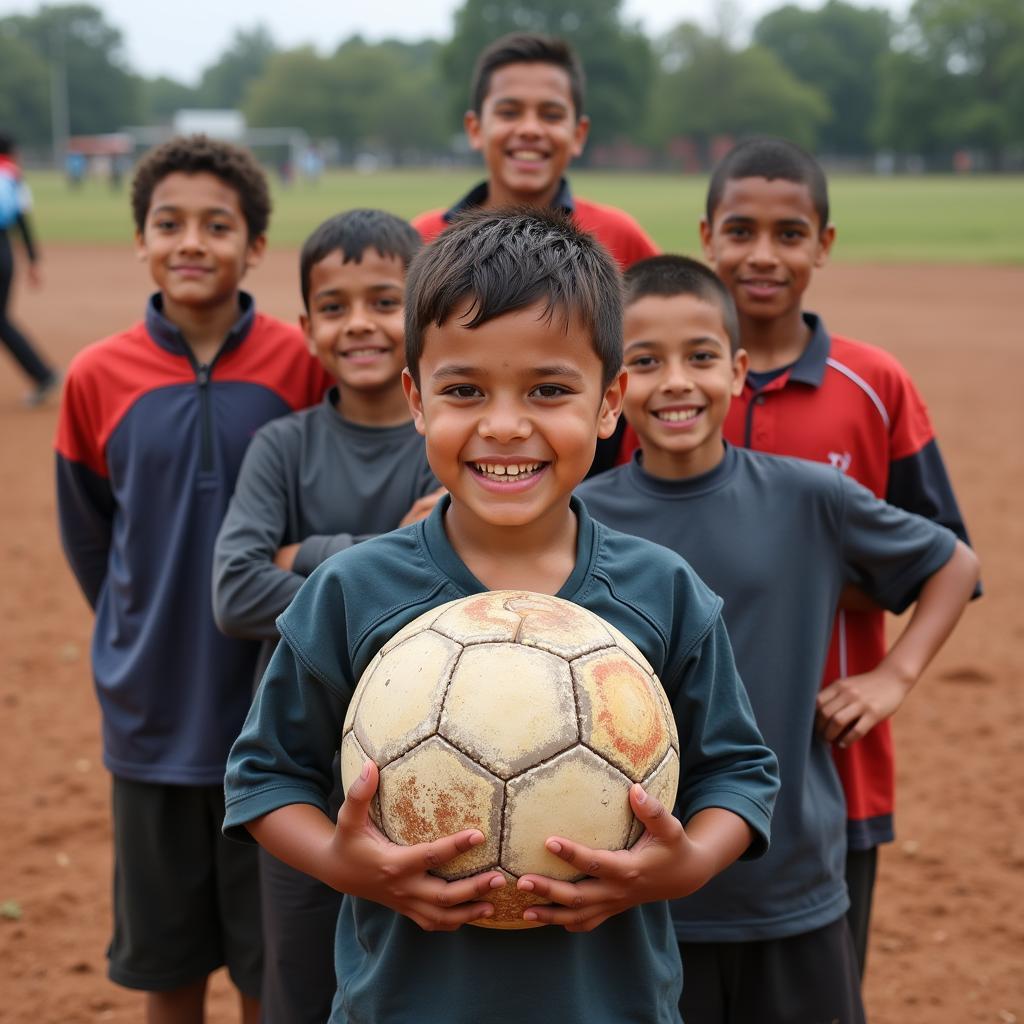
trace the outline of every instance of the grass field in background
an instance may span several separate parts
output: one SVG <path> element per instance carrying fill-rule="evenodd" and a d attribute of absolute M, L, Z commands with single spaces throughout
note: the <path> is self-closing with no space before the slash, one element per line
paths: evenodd
<path fill-rule="evenodd" d="M 1024 177 L 907 177 L 889 178 L 836 176 L 830 183 L 833 217 L 838 233 L 834 259 L 852 262 L 1024 263 Z M 273 245 L 297 246 L 321 219 L 352 206 L 376 206 L 409 217 L 428 208 L 449 205 L 481 177 L 476 171 L 394 170 L 372 173 L 334 172 L 315 185 L 298 182 L 287 188 L 275 185 L 270 240 Z M 697 223 L 702 211 L 706 179 L 702 176 L 590 172 L 580 171 L 571 175 L 574 189 L 588 198 L 621 207 L 634 215 L 664 250 L 694 254 L 697 250 Z M 43 243 L 125 243 L 132 237 L 127 184 L 117 193 L 102 182 L 92 181 L 73 193 L 57 173 L 36 172 L 28 175 L 35 201 L 34 220 Z"/>

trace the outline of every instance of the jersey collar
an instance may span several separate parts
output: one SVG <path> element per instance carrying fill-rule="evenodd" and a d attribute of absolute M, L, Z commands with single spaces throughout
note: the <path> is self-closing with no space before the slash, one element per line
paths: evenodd
<path fill-rule="evenodd" d="M 804 322 L 812 332 L 809 343 L 799 358 L 793 365 L 788 375 L 784 375 L 784 379 L 801 382 L 817 388 L 823 381 L 830 349 L 830 337 L 820 317 L 812 313 L 806 312 L 802 314 Z"/>
<path fill-rule="evenodd" d="M 424 541 L 430 557 L 441 573 L 462 594 L 480 593 L 488 589 L 472 573 L 458 555 L 448 539 L 444 525 L 444 517 L 451 504 L 451 496 L 447 493 L 434 507 L 431 513 L 422 523 Z M 596 553 L 596 527 L 581 500 L 574 495 L 570 499 L 570 507 L 577 520 L 577 542 L 575 566 L 555 596 L 567 600 L 573 601 L 589 579 Z"/>
<path fill-rule="evenodd" d="M 820 317 L 814 313 L 804 312 L 801 317 L 811 332 L 810 340 L 798 359 L 787 370 L 771 380 L 759 389 L 755 389 L 749 378 L 744 385 L 745 392 L 760 394 L 781 390 L 791 382 L 798 382 L 815 388 L 820 387 L 824 377 L 831 344 L 830 337 Z"/>
<path fill-rule="evenodd" d="M 657 497 L 676 499 L 694 498 L 716 490 L 729 483 L 737 464 L 737 453 L 734 447 L 723 440 L 723 457 L 716 467 L 694 477 L 666 479 L 652 475 L 644 467 L 642 449 L 637 449 L 628 463 L 616 471 L 626 473 L 633 486 L 641 492 Z"/>
<path fill-rule="evenodd" d="M 489 183 L 485 181 L 478 184 L 442 215 L 444 222 L 449 223 L 460 214 L 468 210 L 478 208 L 486 202 L 489 194 Z M 560 210 L 571 215 L 576 208 L 567 178 L 561 177 L 558 190 L 550 205 L 551 209 Z"/>
<path fill-rule="evenodd" d="M 145 316 L 145 326 L 148 334 L 158 346 L 176 355 L 190 355 L 191 351 L 180 329 L 165 316 L 163 310 L 162 293 L 156 292 L 150 298 L 147 304 Z M 247 292 L 239 291 L 240 314 L 228 333 L 218 355 L 238 346 L 244 341 L 252 327 L 255 319 L 255 305 L 253 297 Z"/>

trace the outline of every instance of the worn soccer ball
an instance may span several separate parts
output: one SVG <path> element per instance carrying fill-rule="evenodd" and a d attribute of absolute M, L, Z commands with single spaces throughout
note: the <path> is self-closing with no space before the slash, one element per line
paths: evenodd
<path fill-rule="evenodd" d="M 356 689 L 344 723 L 341 750 L 342 780 L 346 793 L 368 757 L 380 768 L 379 787 L 370 812 L 375 823 L 393 842 L 404 845 L 427 842 L 467 828 L 480 828 L 486 841 L 438 868 L 435 873 L 449 881 L 494 868 L 503 871 L 507 885 L 486 897 L 495 906 L 495 916 L 474 923 L 485 927 L 522 928 L 537 926 L 521 919 L 524 908 L 544 900 L 516 890 L 516 879 L 527 872 L 562 879 L 580 878 L 573 867 L 545 849 L 546 838 L 557 834 L 595 848 L 618 850 L 632 846 L 643 832 L 628 803 L 628 790 L 634 781 L 671 808 L 679 777 L 678 736 L 665 692 L 646 659 L 629 639 L 591 612 L 558 598 L 522 591 L 492 591 L 435 607 L 399 631 L 369 664 Z"/>

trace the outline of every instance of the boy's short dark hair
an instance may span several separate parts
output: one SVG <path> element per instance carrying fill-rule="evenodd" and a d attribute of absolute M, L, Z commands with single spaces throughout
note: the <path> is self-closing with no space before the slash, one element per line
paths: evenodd
<path fill-rule="evenodd" d="M 626 307 L 649 295 L 664 296 L 691 295 L 718 308 L 733 352 L 740 348 L 740 333 L 737 310 L 731 294 L 714 272 L 698 261 L 681 255 L 664 254 L 641 260 L 629 267 L 623 274 Z"/>
<path fill-rule="evenodd" d="M 13 153 L 16 148 L 14 138 L 6 132 L 0 132 L 0 155 L 9 155 Z"/>
<path fill-rule="evenodd" d="M 132 183 L 131 203 L 136 227 L 139 233 L 143 232 L 154 188 L 166 177 L 177 172 L 187 174 L 210 173 L 236 191 L 246 223 L 250 241 L 266 233 L 272 204 L 265 174 L 253 155 L 246 149 L 199 134 L 175 137 L 147 152 L 137 166 Z"/>
<path fill-rule="evenodd" d="M 560 38 L 534 33 L 514 33 L 503 36 L 492 43 L 478 56 L 473 75 L 470 94 L 472 110 L 479 116 L 490 87 L 491 79 L 495 71 L 512 64 L 533 63 L 549 64 L 564 70 L 569 78 L 571 95 L 577 121 L 583 113 L 585 78 L 583 69 L 578 57 L 568 42 Z"/>
<path fill-rule="evenodd" d="M 308 312 L 310 279 L 312 266 L 336 251 L 341 253 L 343 263 L 360 262 L 365 251 L 372 247 L 383 257 L 396 257 L 408 268 L 413 257 L 422 246 L 422 239 L 416 230 L 406 221 L 388 212 L 376 209 L 356 208 L 333 216 L 320 224 L 304 242 L 300 256 L 300 277 L 303 302 Z"/>
<path fill-rule="evenodd" d="M 774 137 L 755 137 L 739 143 L 717 164 L 712 173 L 706 198 L 706 219 L 710 225 L 728 181 L 742 178 L 759 177 L 769 180 L 780 179 L 806 185 L 819 220 L 819 227 L 822 231 L 829 225 L 829 202 L 826 176 L 822 167 L 811 154 L 788 140 Z"/>
<path fill-rule="evenodd" d="M 602 387 L 607 387 L 622 366 L 622 293 L 620 272 L 609 254 L 594 238 L 575 227 L 564 213 L 527 207 L 502 210 L 474 210 L 460 217 L 413 260 L 408 272 L 405 314 L 406 355 L 409 371 L 417 384 L 426 328 L 443 324 L 467 299 L 473 301 L 464 325 L 471 329 L 503 315 L 545 300 L 547 317 L 562 313 L 566 325 L 575 316 L 589 330 L 594 348 L 602 364 Z"/>

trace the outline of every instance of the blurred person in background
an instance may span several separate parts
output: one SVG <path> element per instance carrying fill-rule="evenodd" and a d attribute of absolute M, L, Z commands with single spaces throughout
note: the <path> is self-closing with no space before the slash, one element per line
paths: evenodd
<path fill-rule="evenodd" d="M 30 407 L 42 404 L 58 387 L 60 378 L 58 372 L 42 358 L 30 342 L 10 320 L 7 309 L 13 285 L 15 263 L 11 235 L 16 228 L 20 233 L 28 259 L 28 280 L 33 287 L 40 286 L 39 257 L 28 219 L 31 197 L 16 160 L 14 140 L 8 134 L 0 133 L 0 339 L 35 385 L 25 398 Z"/>

